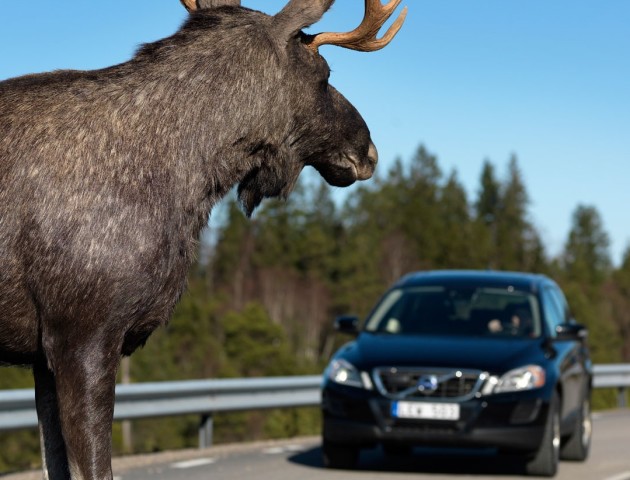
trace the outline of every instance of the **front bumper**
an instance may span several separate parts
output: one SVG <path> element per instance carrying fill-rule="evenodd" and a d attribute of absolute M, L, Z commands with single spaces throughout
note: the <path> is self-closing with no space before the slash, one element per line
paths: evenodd
<path fill-rule="evenodd" d="M 411 445 L 488 448 L 522 452 L 533 452 L 537 450 L 542 439 L 548 410 L 548 401 L 541 397 L 541 391 L 521 392 L 517 394 L 504 394 L 472 399 L 460 402 L 460 417 L 458 421 L 396 419 L 391 416 L 391 400 L 372 392 L 335 385 L 324 389 L 322 405 L 323 415 L 323 438 L 329 442 L 365 447 L 380 443 L 391 443 Z"/>

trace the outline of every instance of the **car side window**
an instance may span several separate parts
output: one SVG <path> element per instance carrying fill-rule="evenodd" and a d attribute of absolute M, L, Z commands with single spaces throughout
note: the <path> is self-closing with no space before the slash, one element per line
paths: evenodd
<path fill-rule="evenodd" d="M 556 336 L 556 327 L 565 322 L 565 314 L 564 309 L 559 305 L 556 297 L 550 288 L 545 288 L 542 293 L 542 304 L 544 313 L 545 323 L 547 324 L 549 331 L 552 336 Z"/>
<path fill-rule="evenodd" d="M 557 304 L 561 310 L 563 315 L 563 323 L 569 322 L 572 318 L 568 304 L 566 298 L 562 292 L 559 288 L 556 287 L 551 290 L 554 298 Z"/>

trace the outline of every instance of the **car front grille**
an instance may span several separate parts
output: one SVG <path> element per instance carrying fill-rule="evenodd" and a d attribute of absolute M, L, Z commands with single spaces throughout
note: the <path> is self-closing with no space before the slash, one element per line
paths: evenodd
<path fill-rule="evenodd" d="M 473 397 L 479 390 L 486 374 L 476 370 L 456 370 L 389 367 L 383 367 L 374 369 L 373 376 L 376 385 L 380 392 L 388 398 L 397 399 L 440 399 L 461 400 Z"/>

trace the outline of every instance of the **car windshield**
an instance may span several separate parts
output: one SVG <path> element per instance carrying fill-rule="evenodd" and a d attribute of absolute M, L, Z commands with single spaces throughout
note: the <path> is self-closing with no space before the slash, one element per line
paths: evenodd
<path fill-rule="evenodd" d="M 369 332 L 386 334 L 463 336 L 497 338 L 533 338 L 541 335 L 541 325 L 537 298 L 529 293 L 515 290 L 511 287 L 506 288 L 423 286 L 394 289 L 387 293 L 367 321 L 364 330 Z"/>

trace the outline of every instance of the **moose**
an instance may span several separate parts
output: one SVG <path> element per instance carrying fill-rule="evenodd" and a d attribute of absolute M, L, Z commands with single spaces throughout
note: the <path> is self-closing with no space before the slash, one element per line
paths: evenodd
<path fill-rule="evenodd" d="M 320 20 L 335 0 L 290 0 L 275 17 L 241 6 L 239 0 L 179 0 L 191 12 L 181 28 L 170 37 L 140 47 L 134 57 L 125 63 L 95 71 L 62 71 L 28 75 L 0 82 L 0 363 L 33 368 L 44 479 L 111 479 L 111 434 L 116 376 L 121 356 L 129 355 L 145 343 L 154 329 L 166 324 L 186 284 L 187 271 L 194 259 L 196 243 L 213 206 L 234 187 L 247 216 L 267 197 L 288 197 L 303 167 L 312 165 L 331 186 L 344 186 L 372 177 L 378 155 L 365 122 L 353 106 L 328 83 L 330 70 L 317 48 L 327 44 L 368 52 L 387 46 L 402 26 L 406 7 L 381 38 L 377 34 L 402 0 L 365 0 L 365 16 L 360 26 L 351 32 L 307 35 L 302 30 Z"/>

